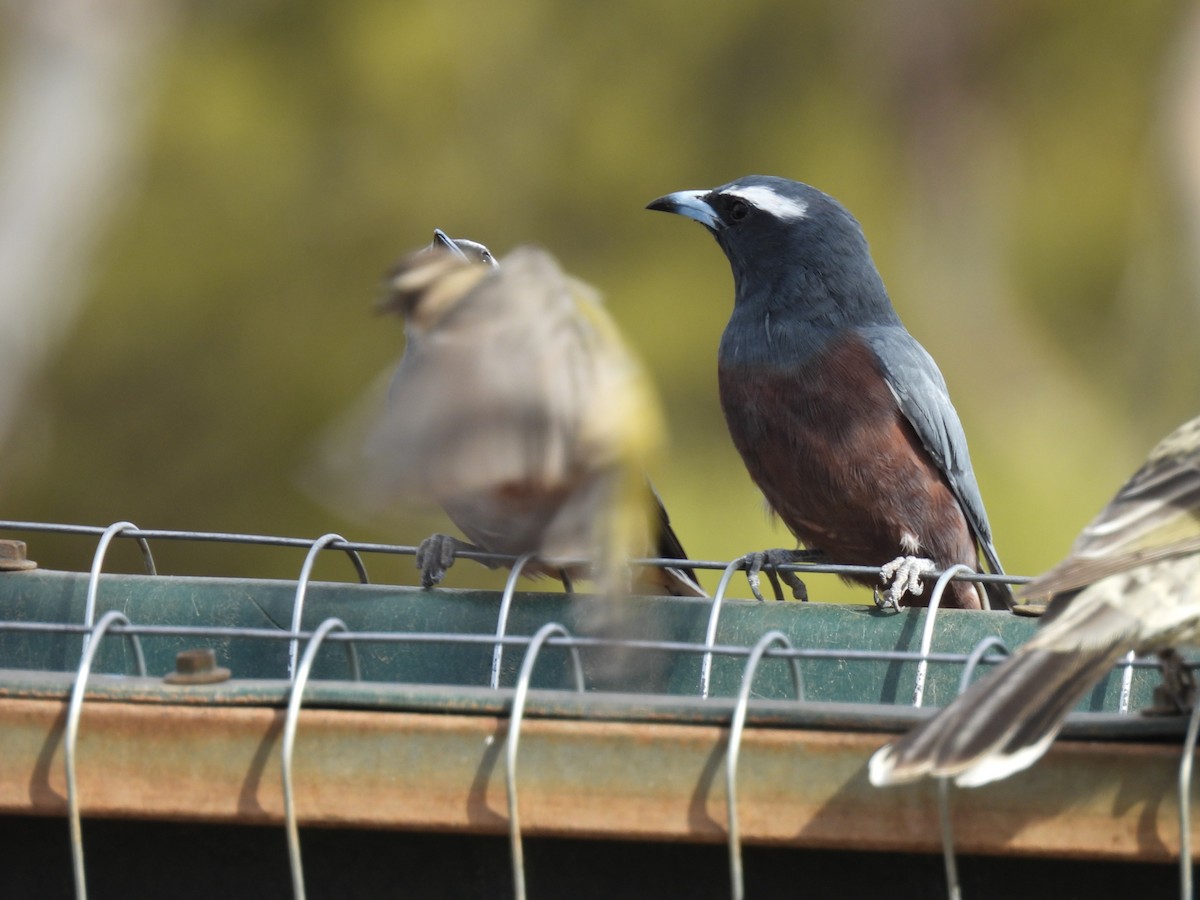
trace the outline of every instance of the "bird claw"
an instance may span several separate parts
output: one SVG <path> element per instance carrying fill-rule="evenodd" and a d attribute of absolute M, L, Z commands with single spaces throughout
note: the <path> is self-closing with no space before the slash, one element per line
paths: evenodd
<path fill-rule="evenodd" d="M 881 597 L 876 590 L 876 605 L 882 609 L 898 609 L 902 598 L 906 593 L 918 596 L 922 594 L 924 587 L 921 581 L 922 576 L 937 569 L 933 560 L 911 556 L 905 556 L 896 558 L 882 566 L 880 572 L 881 583 L 890 585 Z"/>
<path fill-rule="evenodd" d="M 756 600 L 762 603 L 765 599 L 760 590 L 760 573 L 766 561 L 766 553 L 762 551 L 756 551 L 745 556 L 747 578 L 750 589 Z M 768 572 L 769 577 L 774 573 Z"/>
<path fill-rule="evenodd" d="M 892 604 L 878 586 L 873 589 L 873 600 L 876 607 L 880 610 L 889 610 L 898 609 L 898 607 Z"/>
<path fill-rule="evenodd" d="M 806 603 L 809 599 L 806 584 L 800 579 L 796 573 L 787 571 L 781 571 L 777 574 L 792 589 L 793 599 Z"/>
<path fill-rule="evenodd" d="M 771 583 L 776 601 L 784 601 L 780 579 L 790 587 L 794 598 L 801 601 L 808 601 L 807 587 L 794 571 L 778 571 L 777 566 L 794 564 L 800 562 L 811 561 L 813 555 L 799 550 L 773 549 L 750 553 L 745 556 L 747 579 L 752 593 L 757 600 L 765 601 L 760 589 L 760 574 L 766 566 L 766 573 Z"/>
<path fill-rule="evenodd" d="M 415 557 L 416 566 L 421 572 L 422 588 L 429 589 L 440 583 L 445 576 L 447 571 L 454 563 L 459 551 L 475 549 L 472 545 L 445 534 L 435 533 L 421 542 L 417 549 Z"/>

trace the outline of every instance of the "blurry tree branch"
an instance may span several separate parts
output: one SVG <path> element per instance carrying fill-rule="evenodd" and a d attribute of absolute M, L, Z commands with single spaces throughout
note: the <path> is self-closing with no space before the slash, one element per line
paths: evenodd
<path fill-rule="evenodd" d="M 0 446 L 4 443 L 38 366 L 70 324 L 84 291 L 87 271 L 122 184 L 144 120 L 152 80 L 148 76 L 172 18 L 173 4 L 156 0 L 122 0 L 100 3 L 87 0 L 41 0 L 35 3 L 11 2 L 0 8 L 6 34 L 6 95 L 0 108 L 0 273 L 0 423 Z"/>

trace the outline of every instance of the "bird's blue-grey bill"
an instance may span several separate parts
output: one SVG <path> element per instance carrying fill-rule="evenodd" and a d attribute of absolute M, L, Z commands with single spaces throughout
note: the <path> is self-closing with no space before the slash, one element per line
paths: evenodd
<path fill-rule="evenodd" d="M 678 191 L 656 199 L 647 204 L 647 209 L 675 213 L 692 219 L 711 229 L 717 229 L 721 223 L 714 209 L 704 198 L 708 192 L 702 191 Z"/>

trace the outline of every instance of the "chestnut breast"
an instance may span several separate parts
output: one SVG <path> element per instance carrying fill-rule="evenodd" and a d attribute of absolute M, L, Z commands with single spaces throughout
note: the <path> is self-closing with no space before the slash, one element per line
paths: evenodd
<path fill-rule="evenodd" d="M 742 366 L 722 359 L 718 372 L 722 405 L 732 438 L 767 502 L 802 543 L 823 552 L 836 562 L 876 566 L 901 555 L 926 555 L 942 567 L 960 562 L 978 567 L 977 551 L 969 527 L 949 484 L 903 414 L 870 347 L 851 331 L 832 340 L 801 364 L 789 366 Z"/>

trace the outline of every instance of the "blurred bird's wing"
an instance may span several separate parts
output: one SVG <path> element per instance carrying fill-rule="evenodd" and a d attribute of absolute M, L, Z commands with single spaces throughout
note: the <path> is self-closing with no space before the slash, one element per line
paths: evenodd
<path fill-rule="evenodd" d="M 665 443 L 665 424 L 654 389 L 637 359 L 633 356 L 594 288 L 574 279 L 566 279 L 575 306 L 580 347 L 590 363 L 591 385 L 583 400 L 578 448 L 583 457 L 614 470 L 613 495 L 600 511 L 607 518 L 596 526 L 600 536 L 601 571 L 615 572 L 629 557 L 643 553 L 652 545 L 650 506 L 656 503 L 663 519 L 667 515 L 656 493 L 647 491 L 646 470 L 656 461 Z M 667 570 L 657 582 L 666 593 L 705 596 L 697 585 L 686 586 L 676 573 Z M 676 537 L 673 546 L 684 556 Z"/>
<path fill-rule="evenodd" d="M 987 674 L 933 717 L 873 755 L 869 765 L 870 780 L 877 785 L 902 783 L 926 776 L 953 777 L 959 786 L 972 787 L 995 781 L 1031 765 L 1047 750 L 1069 712 L 1126 652 L 1146 653 L 1196 641 L 1200 634 L 1200 555 L 1162 559 L 1098 580 L 1058 607 L 1058 615 L 1043 617 L 1039 630 L 1009 658 Z"/>
<path fill-rule="evenodd" d="M 375 470 L 377 460 L 367 459 L 363 449 L 377 435 L 381 410 L 385 409 L 395 368 L 394 364 L 382 370 L 357 399 L 319 434 L 296 475 L 299 486 L 310 498 L 346 519 L 360 524 L 384 522 L 393 527 L 404 516 L 397 507 L 394 492 L 390 495 L 385 487 L 390 478 Z"/>
<path fill-rule="evenodd" d="M 1085 529 L 1066 560 L 1022 589 L 1029 596 L 1057 595 L 1036 634 L 1011 656 L 929 720 L 875 754 L 869 765 L 870 780 L 876 785 L 900 783 L 928 775 L 954 777 L 959 786 L 983 785 L 1031 765 L 1047 749 L 1068 713 L 1117 660 L 1127 652 L 1158 652 L 1200 639 L 1200 418 L 1182 426 L 1161 442 L 1098 517 Z"/>
<path fill-rule="evenodd" d="M 1154 448 L 1144 464 L 1122 487 L 1114 498 L 1081 533 L 1067 557 L 1055 567 L 1023 587 L 1020 594 L 1025 597 L 1042 597 L 1072 591 L 1110 575 L 1153 561 L 1200 551 L 1200 417 L 1179 427 Z"/>
<path fill-rule="evenodd" d="M 998 573 L 1002 572 L 980 491 L 970 460 L 965 433 L 951 401 L 945 380 L 928 352 L 903 327 L 889 326 L 863 327 L 862 333 L 882 366 L 885 378 L 906 418 L 915 430 L 925 449 L 945 476 L 992 571 Z"/>

